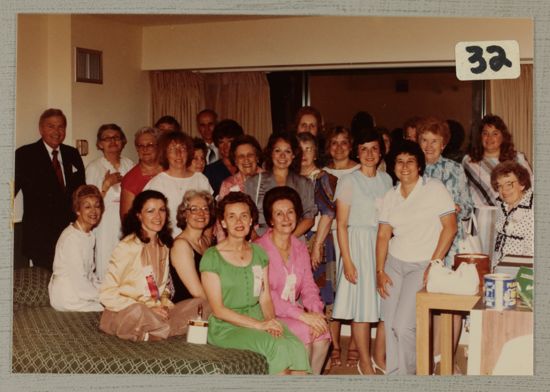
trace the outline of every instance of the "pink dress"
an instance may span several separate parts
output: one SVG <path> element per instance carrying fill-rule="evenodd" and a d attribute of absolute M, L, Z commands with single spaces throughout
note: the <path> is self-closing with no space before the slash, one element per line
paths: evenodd
<path fill-rule="evenodd" d="M 324 305 L 320 298 L 319 289 L 313 279 L 309 254 L 306 245 L 295 237 L 291 235 L 291 250 L 288 265 L 285 264 L 279 252 L 270 238 L 271 230 L 267 232 L 255 241 L 265 250 L 269 258 L 269 281 L 272 300 L 277 318 L 285 323 L 294 334 L 305 344 L 324 339 L 330 339 L 330 334 L 327 332 L 313 340 L 310 334 L 310 327 L 298 318 L 305 310 L 322 314 Z M 284 300 L 282 296 L 288 276 L 294 274 L 296 278 L 294 296 Z"/>

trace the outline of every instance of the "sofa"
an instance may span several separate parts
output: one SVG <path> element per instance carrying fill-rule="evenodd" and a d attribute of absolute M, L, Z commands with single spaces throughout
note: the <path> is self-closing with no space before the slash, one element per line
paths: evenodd
<path fill-rule="evenodd" d="M 17 373 L 70 373 L 105 374 L 267 374 L 268 366 L 264 356 L 247 350 L 225 349 L 208 345 L 187 344 L 185 337 L 173 337 L 163 341 L 145 342 L 136 342 L 126 341 L 103 333 L 98 329 L 101 312 L 59 312 L 50 307 L 47 288 L 51 272 L 40 268 L 17 268 L 14 272 L 13 309 L 13 333 L 12 372 Z"/>

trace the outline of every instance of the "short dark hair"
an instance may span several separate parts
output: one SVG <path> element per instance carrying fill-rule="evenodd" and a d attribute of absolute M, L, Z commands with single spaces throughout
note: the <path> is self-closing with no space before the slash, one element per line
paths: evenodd
<path fill-rule="evenodd" d="M 263 206 L 263 212 L 266 224 L 270 227 L 273 227 L 272 222 L 271 224 L 274 203 L 280 200 L 288 200 L 292 202 L 296 215 L 298 221 L 300 220 L 303 214 L 303 208 L 300 196 L 297 191 L 290 187 L 286 186 L 278 186 L 271 189 L 265 193 L 262 206 Z"/>
<path fill-rule="evenodd" d="M 218 147 L 221 139 L 226 138 L 235 138 L 244 134 L 243 128 L 241 126 L 237 121 L 230 119 L 225 119 L 216 124 L 212 136 L 213 140 L 216 147 Z"/>
<path fill-rule="evenodd" d="M 105 209 L 103 197 L 101 193 L 97 187 L 93 185 L 87 185 L 85 184 L 80 186 L 73 192 L 72 199 L 72 208 L 75 213 L 80 209 L 80 205 L 83 199 L 87 197 L 94 197 L 98 199 L 100 203 L 101 215 Z"/>
<path fill-rule="evenodd" d="M 167 157 L 167 150 L 170 144 L 174 142 L 177 144 L 181 144 L 186 147 L 187 151 L 187 159 L 186 166 L 189 166 L 191 163 L 193 158 L 194 152 L 193 142 L 191 137 L 184 133 L 179 131 L 172 131 L 161 134 L 158 141 L 159 161 L 162 166 L 165 170 L 169 168 L 169 165 Z"/>
<path fill-rule="evenodd" d="M 208 191 L 198 190 L 187 190 L 183 196 L 182 201 L 179 205 L 177 209 L 176 217 L 177 225 L 180 229 L 184 230 L 186 228 L 187 224 L 185 212 L 189 207 L 190 200 L 196 197 L 200 197 L 204 199 L 207 203 L 209 210 L 209 221 L 206 227 L 212 226 L 216 219 L 214 200 L 212 196 Z"/>
<path fill-rule="evenodd" d="M 256 205 L 253 201 L 250 196 L 245 193 L 241 192 L 230 192 L 217 203 L 216 214 L 217 219 L 221 222 L 224 218 L 224 214 L 226 206 L 232 204 L 243 203 L 248 205 L 250 212 L 252 220 L 252 224 L 249 232 L 245 239 L 249 240 L 252 234 L 253 228 L 258 222 L 259 213 Z M 222 227 L 222 228 L 227 236 L 227 230 Z"/>
<path fill-rule="evenodd" d="M 179 122 L 172 116 L 168 115 L 164 115 L 158 119 L 154 126 L 155 128 L 159 128 L 160 124 L 169 124 L 173 126 L 175 131 L 181 132 L 181 126 Z"/>
<path fill-rule="evenodd" d="M 271 172 L 273 169 L 273 162 L 272 155 L 275 144 L 280 140 L 281 140 L 289 144 L 291 147 L 293 155 L 295 156 L 289 168 L 289 170 L 296 173 L 300 172 L 301 161 L 302 157 L 302 151 L 297 139 L 294 134 L 286 131 L 281 132 L 273 133 L 269 137 L 267 145 L 264 151 L 265 161 L 265 167 L 267 171 Z"/>
<path fill-rule="evenodd" d="M 407 154 L 415 157 L 417 164 L 419 168 L 419 175 L 422 177 L 426 166 L 424 154 L 418 143 L 405 139 L 399 143 L 395 144 L 395 149 L 392 148 L 392 155 L 391 168 L 393 173 L 395 166 L 395 161 L 400 154 Z"/>
<path fill-rule="evenodd" d="M 158 235 L 160 242 L 170 248 L 173 242 L 171 232 L 169 215 L 170 216 L 167 199 L 162 192 L 151 190 L 146 190 L 139 193 L 134 199 L 131 208 L 125 216 L 122 223 L 122 238 L 134 233 L 143 243 L 148 243 L 150 240 L 142 230 L 142 224 L 137 215 L 142 211 L 144 205 L 148 200 L 153 199 L 161 200 L 164 202 L 166 210 L 166 219 L 164 224 Z"/>
<path fill-rule="evenodd" d="M 49 108 L 42 113 L 39 120 L 39 125 L 41 125 L 44 120 L 51 117 L 60 117 L 64 120 L 63 121 L 65 128 L 67 125 L 67 120 L 65 115 L 62 111 L 62 110 L 54 108 Z"/>
<path fill-rule="evenodd" d="M 496 191 L 498 191 L 498 185 L 497 180 L 501 177 L 512 173 L 517 177 L 519 184 L 525 187 L 524 191 L 525 191 L 531 188 L 531 177 L 528 170 L 523 166 L 515 161 L 509 160 L 500 163 L 494 167 L 491 173 L 491 182 L 492 188 Z"/>
<path fill-rule="evenodd" d="M 198 150 L 203 150 L 205 157 L 206 158 L 208 151 L 208 147 L 202 138 L 196 137 L 195 137 L 191 140 L 193 140 L 193 146 L 195 151 Z"/>
<path fill-rule="evenodd" d="M 370 129 L 374 128 L 375 122 L 373 116 L 369 113 L 365 111 L 358 111 L 353 117 L 351 121 L 350 129 L 354 139 L 356 139 L 361 133 L 366 132 Z"/>
<path fill-rule="evenodd" d="M 261 166 L 262 160 L 262 151 L 261 147 L 259 143 L 255 137 L 251 135 L 239 135 L 232 141 L 229 154 L 229 158 L 232 165 L 236 167 L 236 161 L 235 157 L 236 151 L 239 146 L 248 144 L 252 146 L 255 150 L 256 155 L 258 162 L 258 166 Z"/>
<path fill-rule="evenodd" d="M 110 123 L 108 124 L 104 124 L 99 127 L 97 132 L 96 141 L 96 146 L 99 150 L 99 144 L 102 138 L 103 133 L 108 130 L 113 130 L 118 132 L 120 137 L 120 139 L 121 137 L 123 148 L 127 141 L 127 140 L 125 135 L 121 127 L 114 123 Z"/>
<path fill-rule="evenodd" d="M 360 145 L 367 143 L 376 141 L 378 144 L 381 156 L 377 166 L 382 162 L 386 155 L 385 150 L 385 144 L 383 139 L 382 134 L 373 128 L 364 131 L 357 135 L 357 139 L 354 141 L 353 148 L 354 153 L 358 156 L 359 152 L 358 150 Z"/>

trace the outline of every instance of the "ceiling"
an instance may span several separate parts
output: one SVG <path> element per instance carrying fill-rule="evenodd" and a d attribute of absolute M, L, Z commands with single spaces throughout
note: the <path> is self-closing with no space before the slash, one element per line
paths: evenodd
<path fill-rule="evenodd" d="M 285 17 L 286 18 L 291 16 L 256 15 L 202 15 L 180 14 L 92 14 L 94 16 L 113 21 L 123 23 L 141 26 L 172 25 L 218 22 L 252 20 L 279 18 Z"/>

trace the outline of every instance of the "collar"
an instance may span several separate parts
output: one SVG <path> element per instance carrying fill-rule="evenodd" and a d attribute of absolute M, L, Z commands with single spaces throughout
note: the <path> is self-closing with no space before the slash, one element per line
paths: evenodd
<path fill-rule="evenodd" d="M 45 142 L 43 141 L 45 140 L 41 140 L 47 151 L 50 158 L 51 160 L 52 156 L 52 152 L 55 150 Z M 59 159 L 61 159 L 60 155 L 61 155 L 60 151 L 61 147 L 61 143 L 57 148 L 56 150 L 59 151 L 58 158 Z"/>

